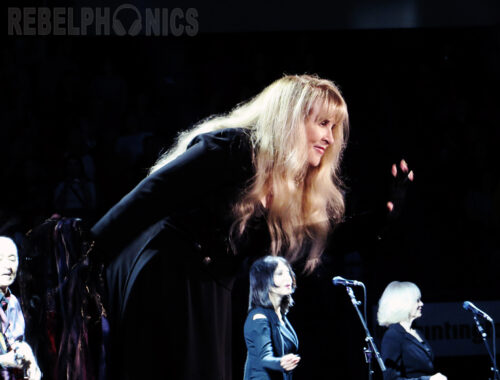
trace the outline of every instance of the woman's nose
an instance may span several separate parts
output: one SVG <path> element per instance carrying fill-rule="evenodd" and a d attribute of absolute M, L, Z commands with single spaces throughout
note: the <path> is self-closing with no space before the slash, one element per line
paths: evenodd
<path fill-rule="evenodd" d="M 325 133 L 323 137 L 323 140 L 329 145 L 333 144 L 334 140 L 333 136 L 333 132 L 332 129 L 328 128 Z"/>

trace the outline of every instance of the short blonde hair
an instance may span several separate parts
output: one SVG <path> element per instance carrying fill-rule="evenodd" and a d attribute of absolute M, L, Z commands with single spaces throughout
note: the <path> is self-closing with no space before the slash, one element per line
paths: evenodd
<path fill-rule="evenodd" d="M 408 320 L 410 316 L 411 310 L 417 300 L 421 297 L 421 293 L 417 285 L 411 282 L 406 282 L 392 281 L 385 289 L 379 301 L 377 317 L 379 325 L 386 326 Z"/>

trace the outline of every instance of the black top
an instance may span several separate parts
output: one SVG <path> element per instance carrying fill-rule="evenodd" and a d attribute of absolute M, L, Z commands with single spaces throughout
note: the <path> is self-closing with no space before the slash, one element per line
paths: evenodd
<path fill-rule="evenodd" d="M 408 333 L 399 323 L 390 325 L 383 337 L 381 348 L 381 355 L 387 368 L 384 374 L 384 380 L 414 379 L 423 380 L 427 380 L 436 373 L 433 365 L 434 355 L 428 343 L 422 334 L 420 334 L 422 341 L 417 340 L 413 335 Z"/>
<path fill-rule="evenodd" d="M 297 353 L 298 347 L 298 339 L 294 330 L 286 316 L 282 316 L 283 322 L 282 324 L 274 310 L 265 308 L 254 308 L 249 313 L 246 320 L 244 328 L 244 333 L 247 350 L 247 359 L 245 365 L 244 380 L 273 380 L 277 379 L 292 380 L 292 372 L 284 371 L 280 364 L 281 357 L 290 353 Z M 266 317 L 254 319 L 255 314 L 262 314 Z"/>

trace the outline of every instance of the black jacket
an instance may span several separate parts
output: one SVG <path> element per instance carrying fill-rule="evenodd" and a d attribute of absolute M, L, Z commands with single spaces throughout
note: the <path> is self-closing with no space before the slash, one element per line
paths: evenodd
<path fill-rule="evenodd" d="M 281 357 L 290 353 L 296 353 L 298 349 L 298 338 L 293 328 L 287 318 L 283 315 L 283 321 L 288 329 L 293 335 L 292 350 L 285 352 L 282 333 L 281 335 L 281 323 L 274 310 L 260 307 L 251 310 L 248 315 L 245 323 L 244 330 L 245 340 L 248 352 L 245 365 L 244 380 L 287 380 L 292 378 L 291 373 L 285 372 L 280 363 Z M 266 318 L 253 319 L 256 314 L 264 314 Z"/>
<path fill-rule="evenodd" d="M 390 325 L 383 337 L 381 348 L 381 355 L 387 368 L 384 374 L 384 380 L 414 379 L 423 380 L 427 380 L 436 373 L 433 365 L 434 355 L 429 345 L 421 333 L 420 335 L 425 344 L 421 343 L 413 336 L 405 331 L 405 329 L 398 323 Z"/>
<path fill-rule="evenodd" d="M 187 151 L 176 159 L 145 179 L 106 214 L 92 229 L 98 253 L 107 264 L 108 308 L 112 330 L 109 365 L 111 369 L 110 378 L 124 379 L 147 378 L 226 380 L 232 379 L 231 332 L 231 289 L 242 260 L 250 255 L 260 256 L 266 253 L 264 249 L 255 246 L 248 252 L 239 252 L 236 256 L 228 247 L 228 239 L 231 222 L 231 207 L 253 174 L 252 153 L 248 137 L 242 129 L 230 129 L 197 136 Z M 267 246 L 265 239 L 250 239 Z"/>

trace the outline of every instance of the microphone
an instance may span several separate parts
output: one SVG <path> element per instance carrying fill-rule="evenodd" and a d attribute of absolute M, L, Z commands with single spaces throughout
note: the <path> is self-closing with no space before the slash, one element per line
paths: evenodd
<path fill-rule="evenodd" d="M 487 314 L 478 308 L 472 303 L 468 301 L 465 301 L 463 304 L 463 308 L 466 310 L 470 311 L 475 314 L 480 316 L 490 322 L 493 322 L 491 317 Z"/>
<path fill-rule="evenodd" d="M 332 280 L 333 285 L 352 286 L 363 286 L 363 283 L 359 281 L 353 280 L 349 280 L 344 278 L 340 276 L 334 276 Z"/>

